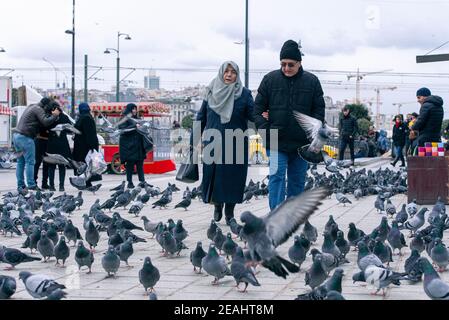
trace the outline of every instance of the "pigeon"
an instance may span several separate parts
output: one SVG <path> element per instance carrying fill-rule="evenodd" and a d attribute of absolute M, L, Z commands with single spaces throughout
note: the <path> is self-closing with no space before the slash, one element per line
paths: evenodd
<path fill-rule="evenodd" d="M 137 217 L 140 213 L 144 206 L 144 204 L 138 201 L 136 201 L 132 203 L 130 208 L 128 212 L 128 213 L 133 214 Z"/>
<path fill-rule="evenodd" d="M 305 294 L 298 295 L 298 297 L 294 300 L 325 300 L 329 292 L 335 292 L 340 295 L 342 291 L 342 280 L 344 273 L 343 269 L 339 268 L 336 269 L 331 278 L 330 278 L 325 282 L 321 285 L 312 290 L 312 291 Z"/>
<path fill-rule="evenodd" d="M 4 263 L 8 264 L 12 267 L 6 269 L 8 270 L 12 270 L 18 265 L 22 263 L 24 263 L 36 261 L 40 261 L 42 259 L 38 257 L 33 257 L 21 252 L 20 250 L 13 248 L 9 248 L 2 246 L 0 246 L 0 261 Z"/>
<path fill-rule="evenodd" d="M 426 208 L 422 208 L 418 213 L 409 219 L 404 223 L 404 228 L 410 230 L 411 234 L 415 233 L 419 229 L 424 225 L 425 221 L 425 213 L 429 210 Z"/>
<path fill-rule="evenodd" d="M 59 289 L 63 289 L 67 288 L 63 285 L 58 283 L 50 277 L 42 274 L 33 274 L 29 272 L 25 271 L 21 271 L 19 274 L 19 279 L 22 280 L 28 293 L 34 298 L 39 299 L 45 298 L 52 294 L 55 290 Z"/>
<path fill-rule="evenodd" d="M 17 286 L 15 278 L 8 276 L 0 275 L 0 300 L 3 300 L 8 299 L 16 292 Z"/>
<path fill-rule="evenodd" d="M 223 234 L 221 228 L 217 228 L 217 231 L 213 240 L 213 244 L 214 243 L 216 248 L 218 248 L 221 253 L 222 250 L 222 246 L 226 239 L 226 238 Z"/>
<path fill-rule="evenodd" d="M 148 288 L 150 288 L 150 292 L 154 292 L 154 286 L 156 285 L 160 278 L 160 273 L 158 269 L 158 268 L 153 265 L 150 257 L 146 257 L 142 268 L 139 272 L 139 280 L 145 289 L 146 294 L 148 292 Z"/>
<path fill-rule="evenodd" d="M 393 253 L 398 248 L 399 252 L 400 257 L 402 254 L 401 250 L 403 247 L 407 247 L 406 241 L 404 236 L 399 229 L 398 225 L 399 224 L 395 221 L 392 222 L 392 227 L 389 233 L 388 234 L 387 239 L 393 250 Z"/>
<path fill-rule="evenodd" d="M 435 242 L 435 244 L 431 251 L 431 255 L 430 255 L 433 262 L 439 268 L 439 272 L 443 272 L 447 269 L 446 268 L 449 263 L 449 255 L 448 251 L 446 247 L 442 242 L 440 238 L 436 238 L 434 242 Z"/>
<path fill-rule="evenodd" d="M 113 208 L 114 209 L 118 209 L 116 208 L 123 207 L 125 210 L 132 200 L 130 190 L 126 190 L 124 193 L 117 197 L 116 202 L 116 203 Z"/>
<path fill-rule="evenodd" d="M 385 211 L 384 201 L 383 197 L 379 194 L 377 197 L 374 205 L 378 213 L 383 213 L 381 212 Z"/>
<path fill-rule="evenodd" d="M 111 189 L 109 190 L 112 191 L 124 191 L 125 189 L 126 181 L 122 181 L 122 183 L 118 186 Z"/>
<path fill-rule="evenodd" d="M 158 224 L 159 223 L 154 223 L 149 220 L 146 216 L 142 216 L 141 219 L 144 223 L 144 230 L 150 233 L 152 233 L 154 239 L 154 236 L 156 233 L 157 228 Z"/>
<path fill-rule="evenodd" d="M 238 237 L 240 237 L 242 228 L 243 228 L 242 226 L 238 224 L 236 219 L 235 218 L 231 218 L 229 221 L 229 226 L 232 233 Z"/>
<path fill-rule="evenodd" d="M 228 233 L 226 237 L 226 239 L 223 243 L 221 247 L 221 249 L 224 253 L 225 254 L 227 259 L 229 260 L 229 256 L 233 257 L 235 253 L 238 246 L 232 239 L 232 234 L 230 233 Z"/>
<path fill-rule="evenodd" d="M 414 216 L 418 211 L 418 207 L 416 203 L 417 200 L 415 198 L 411 203 L 407 204 L 407 208 L 406 206 L 407 213 L 411 216 Z"/>
<path fill-rule="evenodd" d="M 307 219 L 306 221 L 302 232 L 305 236 L 311 243 L 315 243 L 317 241 L 318 235 L 317 228 L 312 225 Z"/>
<path fill-rule="evenodd" d="M 324 232 L 324 241 L 322 247 L 322 252 L 326 253 L 331 254 L 335 257 L 339 257 L 341 256 L 341 252 L 337 246 L 334 243 L 331 238 L 330 233 L 326 232 Z"/>
<path fill-rule="evenodd" d="M 320 252 L 319 250 L 314 248 L 315 249 L 312 249 L 310 254 L 312 255 L 313 259 L 319 254 L 321 256 L 321 260 L 322 266 L 327 275 L 334 269 L 340 265 L 344 263 L 348 263 L 349 261 L 338 256 L 335 256 L 329 253 Z"/>
<path fill-rule="evenodd" d="M 68 220 L 66 227 L 64 229 L 64 235 L 67 239 L 68 241 L 72 241 L 74 242 L 74 246 L 76 246 L 77 239 L 78 240 L 83 240 L 83 238 L 82 238 L 78 228 L 74 226 L 71 220 Z"/>
<path fill-rule="evenodd" d="M 191 199 L 190 195 L 187 195 L 182 201 L 175 206 L 175 210 L 177 208 L 184 208 L 186 212 L 187 211 L 189 206 L 191 205 Z"/>
<path fill-rule="evenodd" d="M 243 291 L 238 290 L 243 293 L 246 292 L 248 285 L 250 284 L 254 286 L 260 286 L 260 283 L 259 283 L 250 267 L 246 266 L 243 252 L 241 248 L 237 247 L 234 254 L 231 265 L 231 273 L 235 280 L 238 288 L 242 282 L 246 285 Z"/>
<path fill-rule="evenodd" d="M 379 258 L 382 263 L 386 263 L 388 266 L 390 262 L 393 262 L 392 255 L 393 255 L 393 251 L 390 246 L 386 245 L 381 239 L 380 237 L 375 238 L 375 242 L 373 250 L 373 254 L 374 254 Z"/>
<path fill-rule="evenodd" d="M 47 300 L 58 301 L 63 299 L 66 298 L 67 293 L 65 292 L 61 289 L 57 289 L 55 290 L 46 297 L 48 298 L 44 300 Z"/>
<path fill-rule="evenodd" d="M 115 217 L 120 225 L 121 228 L 129 230 L 139 230 L 144 231 L 144 229 L 134 224 L 130 221 L 122 218 L 119 213 L 115 212 L 113 215 L 113 219 Z"/>
<path fill-rule="evenodd" d="M 93 186 L 89 187 L 88 186 L 86 190 L 93 193 L 95 196 L 95 194 L 102 186 L 102 184 L 100 184 Z"/>
<path fill-rule="evenodd" d="M 381 290 L 383 291 L 383 295 L 386 296 L 386 288 L 391 284 L 399 286 L 400 284 L 400 280 L 407 280 L 406 274 L 402 274 L 394 272 L 384 268 L 373 265 L 369 265 L 365 270 L 354 275 L 353 276 L 353 282 L 365 282 L 374 286 L 376 289 L 375 295 Z"/>
<path fill-rule="evenodd" d="M 191 262 L 194 267 L 194 271 L 196 274 L 196 268 L 199 268 L 199 272 L 201 275 L 202 265 L 202 259 L 208 254 L 203 250 L 202 246 L 202 242 L 198 242 L 196 247 L 194 251 L 191 252 L 190 256 L 190 260 Z"/>
<path fill-rule="evenodd" d="M 288 253 L 289 258 L 293 263 L 297 264 L 300 269 L 302 264 L 306 259 L 306 253 L 307 253 L 305 249 L 301 243 L 300 238 L 299 236 L 295 236 L 293 246 L 289 248 Z"/>
<path fill-rule="evenodd" d="M 410 242 L 410 250 L 416 250 L 420 253 L 424 251 L 425 249 L 425 244 L 422 236 L 420 231 L 417 231 L 415 235 Z"/>
<path fill-rule="evenodd" d="M 344 204 L 344 206 L 347 204 L 352 204 L 352 202 L 345 196 L 341 193 L 336 193 L 336 198 L 339 203 Z"/>
<path fill-rule="evenodd" d="M 111 273 L 115 276 L 120 266 L 120 257 L 117 255 L 115 250 L 113 246 L 109 246 L 109 248 L 105 254 L 102 259 L 102 265 L 103 269 L 107 272 L 108 276 L 106 277 L 111 277 Z"/>
<path fill-rule="evenodd" d="M 91 218 L 89 222 L 88 227 L 86 231 L 85 236 L 86 242 L 90 245 L 90 249 L 96 248 L 100 239 L 100 234 L 97 228 Z"/>
<path fill-rule="evenodd" d="M 49 130 L 55 132 L 58 137 L 60 137 L 62 131 L 69 131 L 77 135 L 82 135 L 82 132 L 77 129 L 71 124 L 66 123 L 64 124 L 59 124 L 54 128 Z"/>
<path fill-rule="evenodd" d="M 305 278 L 305 284 L 311 287 L 313 289 L 312 290 L 319 286 L 326 280 L 327 276 L 327 275 L 322 265 L 322 255 L 317 253 L 314 257 L 313 262 L 310 268 L 306 271 Z"/>
<path fill-rule="evenodd" d="M 286 278 L 289 272 L 299 272 L 299 268 L 295 265 L 281 257 L 275 250 L 276 247 L 286 242 L 289 238 L 315 211 L 327 194 L 328 190 L 324 188 L 318 188 L 305 192 L 297 197 L 293 197 L 288 199 L 265 217 L 259 218 L 249 212 L 244 212 L 241 216 L 241 220 L 244 224 L 242 231 L 242 237 L 248 241 L 248 246 L 254 261 L 261 261 L 263 266 L 281 277 Z"/>
<path fill-rule="evenodd" d="M 380 238 L 382 242 L 386 241 L 389 233 L 391 229 L 388 223 L 387 217 L 382 217 L 382 219 L 380 225 L 374 229 L 370 236 L 373 240 L 374 239 L 377 237 L 379 237 Z"/>
<path fill-rule="evenodd" d="M 327 125 L 326 123 L 312 117 L 296 111 L 293 111 L 293 114 L 296 120 L 306 133 L 307 137 L 311 142 L 310 144 L 299 149 L 298 151 L 301 157 L 306 161 L 310 163 L 315 164 L 322 162 L 323 158 L 321 152 L 326 142 L 330 139 L 333 134 L 337 134 L 338 130 Z"/>
<path fill-rule="evenodd" d="M 161 245 L 165 252 L 164 256 L 166 256 L 169 254 L 173 254 L 177 253 L 177 256 L 179 256 L 181 251 L 184 249 L 188 249 L 185 245 L 184 243 L 176 241 L 176 240 L 169 231 L 164 231 L 161 236 Z"/>
<path fill-rule="evenodd" d="M 78 209 L 79 210 L 81 209 L 79 208 L 83 205 L 84 201 L 83 197 L 82 196 L 82 191 L 79 191 L 78 196 L 73 200 L 75 200 L 75 204 Z"/>
<path fill-rule="evenodd" d="M 329 291 L 326 296 L 324 300 L 346 300 L 342 295 L 342 294 L 336 291 Z"/>
<path fill-rule="evenodd" d="M 56 265 L 59 265 L 59 260 L 63 260 L 63 264 L 62 264 L 64 267 L 66 259 L 70 256 L 70 250 L 66 243 L 66 240 L 64 236 L 61 236 L 58 243 L 54 248 L 54 255 L 56 259 Z"/>
<path fill-rule="evenodd" d="M 106 199 L 105 203 L 103 203 L 100 207 L 100 209 L 108 209 L 110 213 L 111 211 L 114 206 L 116 202 L 116 199 L 115 198 L 111 198 L 107 200 Z"/>
<path fill-rule="evenodd" d="M 365 234 L 366 233 L 359 229 L 357 229 L 354 223 L 350 223 L 349 225 L 349 229 L 347 237 L 349 242 L 351 246 L 357 247 L 358 244 L 365 235 Z"/>
<path fill-rule="evenodd" d="M 395 218 L 395 220 L 398 224 L 402 225 L 408 220 L 408 216 L 406 208 L 406 204 L 403 204 L 401 211 L 398 212 Z"/>
<path fill-rule="evenodd" d="M 335 246 L 339 249 L 342 257 L 345 258 L 347 254 L 350 250 L 350 245 L 348 241 L 344 238 L 344 234 L 343 231 L 339 231 L 337 234 L 337 238 L 335 242 Z"/>
<path fill-rule="evenodd" d="M 37 245 L 38 250 L 44 259 L 44 262 L 47 262 L 50 257 L 54 256 L 54 243 L 47 237 L 47 233 L 44 231 L 41 232 L 41 237 Z"/>
<path fill-rule="evenodd" d="M 405 271 L 408 275 L 408 280 L 412 281 L 413 282 L 417 282 L 421 281 L 423 273 L 420 268 L 418 262 L 418 261 L 421 257 L 419 252 L 416 250 L 412 250 L 410 257 L 405 261 L 404 268 Z"/>
<path fill-rule="evenodd" d="M 390 216 L 392 219 L 396 212 L 396 208 L 393 203 L 392 203 L 390 199 L 387 199 L 387 204 L 385 206 L 385 210 L 388 216 Z"/>
<path fill-rule="evenodd" d="M 207 231 L 207 236 L 209 240 L 213 241 L 214 238 L 217 231 L 218 226 L 217 225 L 214 219 L 210 221 L 212 222 L 211 223 Z"/>
<path fill-rule="evenodd" d="M 187 238 L 188 234 L 187 230 L 184 229 L 182 220 L 178 220 L 176 226 L 173 230 L 173 235 L 175 239 L 177 242 L 181 242 L 185 240 Z"/>
<path fill-rule="evenodd" d="M 130 256 L 134 253 L 133 244 L 133 240 L 130 236 L 125 242 L 116 247 L 116 251 L 120 258 L 120 260 L 125 262 L 128 267 L 129 265 L 128 260 Z"/>
<path fill-rule="evenodd" d="M 157 207 L 161 208 L 159 209 L 166 208 L 167 208 L 167 205 L 172 202 L 172 197 L 171 192 L 167 192 L 169 193 L 164 194 L 160 199 L 152 204 L 153 208 L 152 206 L 153 209 Z"/>
<path fill-rule="evenodd" d="M 358 259 L 357 264 L 361 271 L 365 271 L 365 270 L 368 266 L 373 265 L 379 267 L 383 267 L 381 260 L 374 254 L 369 252 L 367 245 L 363 242 L 362 241 L 358 243 Z"/>
<path fill-rule="evenodd" d="M 425 293 L 430 299 L 435 300 L 449 300 L 449 286 L 446 282 L 442 281 L 438 274 L 434 269 L 429 261 L 425 258 L 421 258 L 418 260 L 418 264 L 421 270 L 424 274 L 424 282 L 423 284 Z"/>
<path fill-rule="evenodd" d="M 215 248 L 215 246 L 211 244 L 208 252 L 206 256 L 202 260 L 202 269 L 208 274 L 214 277 L 213 285 L 218 285 L 220 279 L 226 276 L 231 276 L 232 274 L 228 267 L 226 262 L 224 258 L 218 255 L 218 253 Z"/>
<path fill-rule="evenodd" d="M 92 265 L 94 261 L 94 256 L 92 252 L 87 249 L 84 245 L 83 241 L 79 241 L 77 249 L 75 253 L 75 260 L 78 265 L 79 271 L 83 266 L 87 266 L 89 269 L 88 275 L 89 274 L 93 271 L 91 271 Z"/>
<path fill-rule="evenodd" d="M 59 165 L 63 165 L 69 167 L 71 167 L 71 163 L 63 156 L 59 154 L 52 154 L 46 153 L 46 156 L 43 157 L 43 161 L 50 164 Z"/>

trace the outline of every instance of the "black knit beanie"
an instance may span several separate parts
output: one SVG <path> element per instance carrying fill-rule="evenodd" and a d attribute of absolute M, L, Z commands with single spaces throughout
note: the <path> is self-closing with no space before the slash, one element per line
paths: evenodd
<path fill-rule="evenodd" d="M 280 60 L 287 59 L 289 59 L 297 61 L 302 61 L 302 56 L 298 43 L 292 40 L 288 40 L 283 46 L 281 50 L 280 56 Z"/>

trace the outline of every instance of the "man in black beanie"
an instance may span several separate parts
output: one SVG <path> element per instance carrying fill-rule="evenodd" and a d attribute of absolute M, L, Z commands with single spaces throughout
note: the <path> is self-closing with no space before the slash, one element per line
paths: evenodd
<path fill-rule="evenodd" d="M 269 200 L 271 209 L 276 208 L 287 198 L 299 195 L 304 191 L 305 179 L 308 167 L 308 163 L 299 156 L 298 149 L 310 143 L 307 138 L 305 131 L 300 127 L 293 115 L 294 110 L 323 121 L 325 116 L 325 102 L 323 96 L 323 92 L 320 82 L 316 76 L 304 70 L 302 66 L 302 55 L 298 43 L 289 39 L 283 46 L 280 54 L 281 68 L 271 72 L 265 76 L 260 85 L 255 102 L 256 106 L 254 110 L 255 123 L 257 128 L 265 137 L 265 144 L 270 156 Z M 278 143 L 269 140 L 270 130 L 278 130 Z M 286 174 L 289 182 L 286 191 Z"/>

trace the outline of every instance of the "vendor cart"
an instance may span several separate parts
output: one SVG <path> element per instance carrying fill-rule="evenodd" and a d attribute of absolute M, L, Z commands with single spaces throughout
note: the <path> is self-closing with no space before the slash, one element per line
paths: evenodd
<path fill-rule="evenodd" d="M 136 103 L 140 117 L 151 122 L 151 134 L 154 144 L 153 150 L 148 153 L 144 163 L 144 174 L 161 174 L 177 170 L 175 163 L 171 158 L 170 127 L 170 109 L 167 105 L 157 102 L 141 102 Z M 105 124 L 103 117 L 107 118 L 107 121 L 114 124 L 119 121 L 123 111 L 126 107 L 127 103 L 91 103 L 90 106 L 94 114 L 98 128 Z M 121 164 L 118 144 L 111 142 L 107 135 L 105 135 L 105 144 L 100 146 L 106 162 L 107 162 L 111 172 L 115 174 L 125 174 L 125 167 Z"/>

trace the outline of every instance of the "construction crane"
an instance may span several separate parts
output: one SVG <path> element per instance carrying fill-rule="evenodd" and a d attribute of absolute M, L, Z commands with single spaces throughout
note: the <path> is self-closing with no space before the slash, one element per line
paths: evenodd
<path fill-rule="evenodd" d="M 393 91 L 397 89 L 397 87 L 377 87 L 375 90 L 375 91 L 377 95 L 377 100 L 376 105 L 377 103 L 376 114 L 376 128 L 379 128 L 380 122 L 380 92 L 383 90 L 389 90 Z"/>
<path fill-rule="evenodd" d="M 373 72 L 361 73 L 360 72 L 359 67 L 356 74 L 351 74 L 347 75 L 348 82 L 351 78 L 356 78 L 356 103 L 359 104 L 360 104 L 360 84 L 361 80 L 363 80 L 365 76 L 369 75 L 382 73 L 392 71 L 392 69 L 385 70 Z"/>
<path fill-rule="evenodd" d="M 418 101 L 415 101 L 411 102 L 407 102 L 393 103 L 393 106 L 397 106 L 398 108 L 398 114 L 401 114 L 401 110 L 402 106 L 412 104 L 416 104 L 417 102 Z"/>

